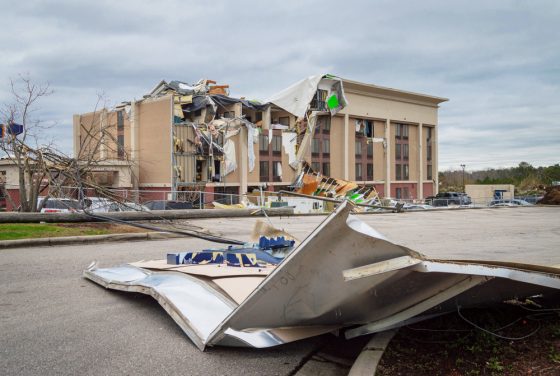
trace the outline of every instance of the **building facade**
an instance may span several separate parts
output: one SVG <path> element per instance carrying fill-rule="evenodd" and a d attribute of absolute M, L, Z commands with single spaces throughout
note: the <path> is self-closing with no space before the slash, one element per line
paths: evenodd
<path fill-rule="evenodd" d="M 196 96 L 186 96 L 174 90 L 161 90 L 161 84 L 142 100 L 123 103 L 114 109 L 74 116 L 74 155 L 88 147 L 84 142 L 86 134 L 102 127 L 111 127 L 116 147 L 98 151 L 106 159 L 126 161 L 132 170 L 126 188 L 148 191 L 175 191 L 198 189 L 208 192 L 243 194 L 259 187 L 272 191 L 286 188 L 294 183 L 298 173 L 291 163 L 288 137 L 298 137 L 295 132 L 302 119 L 276 105 L 255 105 L 243 100 L 234 100 L 222 95 L 213 99 L 214 112 L 210 118 L 207 108 L 194 108 Z M 342 79 L 347 105 L 334 116 L 319 111 L 315 128 L 304 159 L 313 170 L 331 177 L 355 181 L 362 185 L 374 186 L 381 196 L 402 199 L 420 199 L 437 193 L 438 181 L 438 107 L 448 99 L 388 88 Z M 228 131 L 228 119 L 243 119 L 247 126 L 238 126 L 238 133 Z M 211 119 L 222 119 L 222 132 L 214 132 Z M 322 99 L 319 90 L 309 107 L 317 106 Z M 109 183 L 118 189 L 120 179 L 116 177 Z M 204 128 L 201 132 L 198 127 L 203 124 Z M 202 137 L 208 145 L 200 142 Z"/>

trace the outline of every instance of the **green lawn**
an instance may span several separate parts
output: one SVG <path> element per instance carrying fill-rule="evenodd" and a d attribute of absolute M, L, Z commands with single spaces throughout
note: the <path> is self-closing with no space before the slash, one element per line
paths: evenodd
<path fill-rule="evenodd" d="M 64 225 L 64 226 L 57 224 L 34 224 L 0 224 L 0 240 L 9 240 L 31 238 L 59 237 L 68 236 L 91 235 L 98 235 L 114 233 L 114 229 L 108 228 L 100 228 L 96 226 L 86 225 Z"/>

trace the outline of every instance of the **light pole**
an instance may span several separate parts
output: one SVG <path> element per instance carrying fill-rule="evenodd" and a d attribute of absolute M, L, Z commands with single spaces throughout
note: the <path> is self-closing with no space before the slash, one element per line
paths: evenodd
<path fill-rule="evenodd" d="M 459 165 L 461 166 L 462 170 L 462 178 L 463 192 L 465 192 L 465 169 L 466 165 L 464 164 Z"/>

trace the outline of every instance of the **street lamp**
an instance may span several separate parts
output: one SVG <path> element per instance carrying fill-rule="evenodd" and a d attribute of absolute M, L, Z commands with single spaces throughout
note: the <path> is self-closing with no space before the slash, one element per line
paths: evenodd
<path fill-rule="evenodd" d="M 463 192 L 465 192 L 465 169 L 466 165 L 464 164 L 459 165 L 461 166 L 462 170 L 462 178 Z"/>

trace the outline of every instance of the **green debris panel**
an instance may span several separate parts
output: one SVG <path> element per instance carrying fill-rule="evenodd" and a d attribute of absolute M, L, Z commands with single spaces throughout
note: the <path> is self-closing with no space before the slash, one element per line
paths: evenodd
<path fill-rule="evenodd" d="M 327 100 L 327 104 L 329 108 L 330 109 L 334 109 L 340 106 L 339 101 L 339 100 L 336 94 L 332 94 Z"/>

